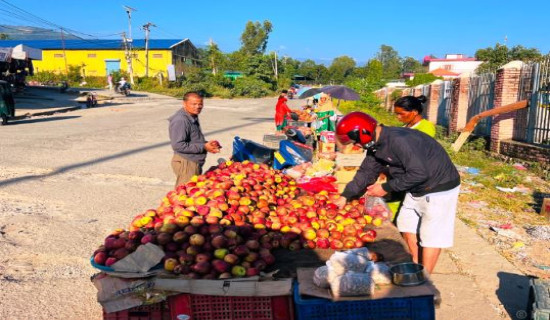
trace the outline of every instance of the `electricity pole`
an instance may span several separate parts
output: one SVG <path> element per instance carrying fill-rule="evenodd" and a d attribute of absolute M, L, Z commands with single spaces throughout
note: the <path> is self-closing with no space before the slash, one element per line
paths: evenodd
<path fill-rule="evenodd" d="M 132 61 L 131 51 L 132 49 L 131 44 L 133 40 L 132 39 L 131 17 L 132 12 L 137 10 L 128 6 L 123 6 L 128 16 L 129 30 L 129 39 L 124 36 L 125 46 L 127 53 L 126 52 L 128 67 L 128 71 L 130 78 L 130 82 L 133 86 L 134 82 L 133 74 Z"/>
<path fill-rule="evenodd" d="M 275 79 L 278 80 L 278 64 L 277 51 L 274 51 L 274 71 Z"/>
<path fill-rule="evenodd" d="M 145 31 L 145 52 L 146 64 L 145 68 L 146 68 L 145 72 L 145 76 L 148 77 L 149 75 L 149 54 L 148 49 L 150 26 L 156 27 L 156 25 L 155 25 L 150 22 L 149 22 L 143 26 L 143 28 Z"/>

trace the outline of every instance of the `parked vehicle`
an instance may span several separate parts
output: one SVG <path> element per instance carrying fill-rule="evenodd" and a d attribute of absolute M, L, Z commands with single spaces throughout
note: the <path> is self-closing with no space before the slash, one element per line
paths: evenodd
<path fill-rule="evenodd" d="M 8 119 L 15 116 L 15 102 L 12 91 L 11 86 L 5 81 L 0 81 L 0 117 L 1 119 L 0 124 L 5 126 L 8 122 Z"/>

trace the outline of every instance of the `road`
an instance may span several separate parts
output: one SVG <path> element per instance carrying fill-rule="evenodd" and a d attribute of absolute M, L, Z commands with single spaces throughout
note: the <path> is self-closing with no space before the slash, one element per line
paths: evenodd
<path fill-rule="evenodd" d="M 170 165 L 172 153 L 168 139 L 167 118 L 181 107 L 181 100 L 158 95 L 137 93 L 134 97 L 116 99 L 112 103 L 91 109 L 86 109 L 17 121 L 0 129 L 3 138 L 0 144 L 0 319 L 101 319 L 101 309 L 96 300 L 96 291 L 89 279 L 97 271 L 90 266 L 89 257 L 111 231 L 127 225 L 135 215 L 158 205 L 161 198 L 172 188 L 175 181 Z M 442 293 L 443 303 L 438 312 L 438 319 L 495 319 L 508 318 L 495 294 L 499 284 L 492 283 L 483 289 L 471 281 L 478 275 L 469 275 L 458 262 L 462 250 L 466 262 L 471 260 L 470 243 L 443 255 L 433 280 Z M 200 120 L 207 139 L 218 139 L 224 147 L 219 155 L 209 156 L 205 167 L 215 164 L 218 158 L 229 158 L 235 135 L 261 142 L 264 133 L 273 131 L 273 111 L 276 98 L 223 100 L 207 99 Z M 475 247 L 483 240 L 461 223 L 456 232 L 470 232 Z M 500 256 L 480 250 L 485 258 L 498 260 Z M 291 108 L 301 104 L 300 100 L 290 100 Z"/>

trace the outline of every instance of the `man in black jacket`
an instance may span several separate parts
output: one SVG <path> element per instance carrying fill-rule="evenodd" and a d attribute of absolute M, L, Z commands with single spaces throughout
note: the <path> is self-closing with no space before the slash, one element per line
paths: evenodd
<path fill-rule="evenodd" d="M 397 218 L 397 226 L 406 241 L 415 262 L 421 262 L 430 274 L 433 270 L 442 249 L 453 246 L 454 226 L 460 183 L 459 174 L 443 147 L 435 140 L 424 133 L 406 128 L 387 127 L 377 124 L 376 120 L 365 113 L 353 112 L 341 119 L 337 126 L 336 134 L 339 141 L 344 144 L 351 143 L 358 144 L 367 150 L 367 154 L 354 178 L 346 187 L 341 195 L 347 200 L 360 197 L 365 193 L 370 196 L 382 197 L 391 192 L 406 192 L 406 196 Z M 387 182 L 380 184 L 375 183 L 379 175 L 383 171 L 389 171 L 389 178 Z"/>

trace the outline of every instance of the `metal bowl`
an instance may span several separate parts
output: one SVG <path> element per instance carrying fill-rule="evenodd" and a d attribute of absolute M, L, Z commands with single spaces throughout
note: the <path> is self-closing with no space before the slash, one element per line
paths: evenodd
<path fill-rule="evenodd" d="M 390 268 L 390 271 L 392 275 L 392 281 L 395 285 L 404 286 L 416 286 L 421 284 L 426 281 L 424 274 L 424 268 L 421 264 L 411 263 L 403 263 L 395 265 Z"/>

